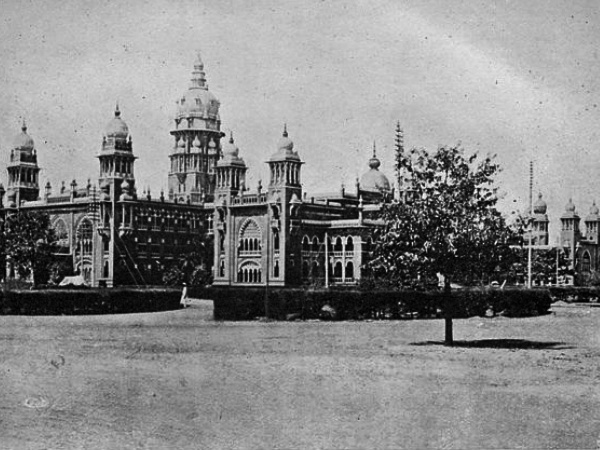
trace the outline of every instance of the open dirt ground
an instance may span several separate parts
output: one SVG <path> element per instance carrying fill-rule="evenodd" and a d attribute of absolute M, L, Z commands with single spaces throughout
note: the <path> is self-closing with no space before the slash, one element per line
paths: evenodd
<path fill-rule="evenodd" d="M 0 449 L 64 449 L 355 448 L 598 448 L 600 433 L 600 308 L 556 306 L 552 315 L 523 319 L 472 319 L 455 321 L 456 348 L 448 348 L 438 344 L 444 333 L 442 320 L 383 322 L 214 323 L 209 304 L 195 301 L 190 309 L 168 312 L 114 316 L 58 317 L 0 316 Z"/>

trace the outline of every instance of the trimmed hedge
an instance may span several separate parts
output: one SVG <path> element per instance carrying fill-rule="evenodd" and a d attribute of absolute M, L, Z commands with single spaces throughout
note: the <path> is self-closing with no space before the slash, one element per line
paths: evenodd
<path fill-rule="evenodd" d="M 554 286 L 548 288 L 553 299 L 553 301 L 575 302 L 596 303 L 600 301 L 600 287 L 591 287 L 569 286 Z"/>
<path fill-rule="evenodd" d="M 214 320 L 250 320 L 261 317 L 268 317 L 276 320 L 324 318 L 323 307 L 327 305 L 336 312 L 327 318 L 338 320 L 394 319 L 430 318 L 441 317 L 447 300 L 441 291 L 371 291 L 367 292 L 358 290 L 270 288 L 267 295 L 265 288 L 255 288 L 211 287 L 195 291 L 193 296 L 214 299 Z M 487 313 L 500 314 L 513 317 L 540 315 L 548 312 L 552 302 L 549 291 L 542 289 L 464 289 L 453 291 L 451 306 L 454 310 L 453 317 L 460 318 L 483 316 Z M 264 309 L 268 307 L 268 315 Z"/>
<path fill-rule="evenodd" d="M 0 314 L 9 315 L 75 315 L 98 314 L 115 314 L 162 311 L 178 309 L 181 296 L 181 289 L 153 289 L 117 288 L 113 289 L 74 289 L 58 290 L 60 289 L 7 291 L 0 293 Z"/>

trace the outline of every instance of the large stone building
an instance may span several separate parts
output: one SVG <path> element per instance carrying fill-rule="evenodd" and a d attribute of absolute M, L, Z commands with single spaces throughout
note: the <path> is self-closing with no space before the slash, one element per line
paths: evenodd
<path fill-rule="evenodd" d="M 157 284 L 165 268 L 182 255 L 214 237 L 213 283 L 221 285 L 295 285 L 314 282 L 333 284 L 355 283 L 360 279 L 363 262 L 371 250 L 370 232 L 376 224 L 370 217 L 380 202 L 393 194 L 389 181 L 379 170 L 380 163 L 374 149 L 369 168 L 351 192 L 343 188 L 332 194 L 307 197 L 303 190 L 301 174 L 304 163 L 285 129 L 268 163 L 269 177 L 268 185 L 249 189 L 245 180 L 247 168 L 231 135 L 223 145 L 219 111 L 220 103 L 208 89 L 202 60 L 198 57 L 193 69 L 191 84 L 179 100 L 173 128 L 173 146 L 169 156 L 168 192 L 153 198 L 149 192 L 138 193 L 134 170 L 136 158 L 132 137 L 117 105 L 112 119 L 105 128 L 98 155 L 99 171 L 97 185 L 90 180 L 81 186 L 74 180 L 55 189 L 48 183 L 41 189 L 39 183 L 38 153 L 25 125 L 14 143 L 9 162 L 5 212 L 11 215 L 18 210 L 48 213 L 59 240 L 57 258 L 66 261 L 92 285 Z"/>

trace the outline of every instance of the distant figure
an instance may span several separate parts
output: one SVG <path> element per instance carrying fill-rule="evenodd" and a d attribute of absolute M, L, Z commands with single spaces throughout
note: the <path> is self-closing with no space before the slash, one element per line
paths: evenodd
<path fill-rule="evenodd" d="M 185 283 L 183 283 L 183 288 L 180 304 L 182 308 L 185 308 L 189 306 L 189 301 L 187 289 L 187 284 Z"/>

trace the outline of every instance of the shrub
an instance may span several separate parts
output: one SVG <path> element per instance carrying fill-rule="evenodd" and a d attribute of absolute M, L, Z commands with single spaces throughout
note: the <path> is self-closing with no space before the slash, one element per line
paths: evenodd
<path fill-rule="evenodd" d="M 278 320 L 284 320 L 291 316 L 306 319 L 315 319 L 320 317 L 323 307 L 327 305 L 329 310 L 336 312 L 327 314 L 330 318 L 341 320 L 436 318 L 441 315 L 447 300 L 441 291 L 411 291 L 383 290 L 365 291 L 353 289 L 326 289 L 270 288 L 267 294 L 265 288 L 210 287 L 201 292 L 202 298 L 211 298 L 214 302 L 214 319 L 219 320 L 249 320 L 265 316 L 265 301 L 267 299 L 268 317 Z M 458 289 L 452 293 L 455 307 L 454 317 L 461 318 L 485 315 L 488 310 L 511 317 L 517 317 L 544 314 L 548 312 L 552 301 L 549 291 L 541 289 L 505 289 Z"/>
<path fill-rule="evenodd" d="M 61 290 L 57 289 L 10 291 L 4 291 L 0 301 L 0 314 L 46 315 L 99 314 L 108 314 L 163 311 L 178 309 L 181 293 L 180 289 L 154 289 L 116 288 L 114 289 L 75 289 Z"/>

